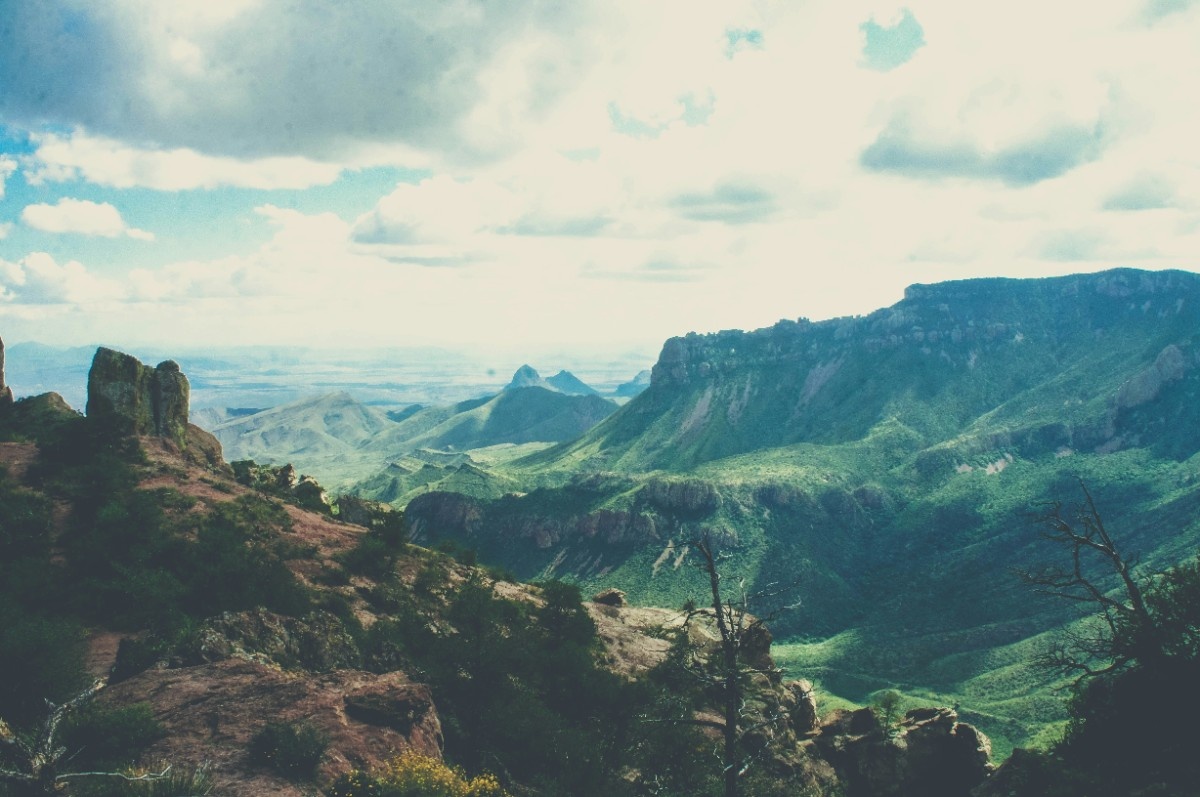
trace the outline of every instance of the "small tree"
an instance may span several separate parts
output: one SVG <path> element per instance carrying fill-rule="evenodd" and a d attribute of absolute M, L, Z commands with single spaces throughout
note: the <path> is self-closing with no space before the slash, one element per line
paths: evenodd
<path fill-rule="evenodd" d="M 1079 629 L 1066 631 L 1039 660 L 1043 666 L 1076 676 L 1076 683 L 1123 669 L 1135 661 L 1150 665 L 1162 655 L 1162 645 L 1156 622 L 1149 609 L 1142 585 L 1134 574 L 1138 559 L 1122 555 L 1105 525 L 1089 490 L 1080 482 L 1085 501 L 1067 510 L 1057 501 L 1037 518 L 1044 537 L 1067 550 L 1069 566 L 1053 565 L 1019 574 L 1023 581 L 1041 593 L 1097 608 L 1094 620 Z M 1115 593 L 1105 590 L 1100 584 L 1106 570 L 1119 579 L 1120 589 Z"/>
<path fill-rule="evenodd" d="M 1136 558 L 1120 552 L 1085 486 L 1083 503 L 1066 513 L 1058 503 L 1040 518 L 1048 538 L 1066 548 L 1069 564 L 1024 574 L 1024 580 L 1042 592 L 1092 607 L 1096 613 L 1090 622 L 1064 633 L 1042 658 L 1042 665 L 1075 677 L 1065 736 L 1057 748 L 1060 765 L 1047 771 L 1060 782 L 1053 793 L 1140 793 L 1146 789 L 1165 794 L 1192 793 L 1200 777 L 1200 762 L 1194 755 L 1194 735 L 1184 731 L 1178 720 L 1200 714 L 1200 566 L 1194 561 L 1145 578 L 1136 574 Z M 1104 587 L 1115 580 L 1114 590 Z"/>
<path fill-rule="evenodd" d="M 710 595 L 710 604 L 701 607 L 690 601 L 685 607 L 684 629 L 694 618 L 711 617 L 717 630 L 718 646 L 716 660 L 705 661 L 693 652 L 684 662 L 684 669 L 701 682 L 707 692 L 716 693 L 721 714 L 720 721 L 692 717 L 671 719 L 666 722 L 712 728 L 720 731 L 723 790 L 725 797 L 738 797 L 741 781 L 756 760 L 767 752 L 765 743 L 754 749 L 746 749 L 748 737 L 787 722 L 789 716 L 782 707 L 769 709 L 765 715 L 751 716 L 748 711 L 746 693 L 749 679 L 756 674 L 776 680 L 783 671 L 770 663 L 748 661 L 746 654 L 761 649 L 770 639 L 766 624 L 789 606 L 759 615 L 752 614 L 750 608 L 779 598 L 787 590 L 773 584 L 763 591 L 749 592 L 742 578 L 732 591 L 724 587 L 719 563 L 723 557 L 717 551 L 709 534 L 686 543 L 701 556 L 700 567 L 707 577 Z"/>
<path fill-rule="evenodd" d="M 896 725 L 897 719 L 899 718 L 903 700 L 899 692 L 893 689 L 889 689 L 877 693 L 872 702 L 872 709 L 884 727 L 887 733 L 894 735 L 898 732 Z"/>
<path fill-rule="evenodd" d="M 0 783 L 8 784 L 19 795 L 59 795 L 67 780 L 82 778 L 118 778 L 128 781 L 152 781 L 168 776 L 170 766 L 161 772 L 134 776 L 115 772 L 62 772 L 61 767 L 66 762 L 68 749 L 57 741 L 56 736 L 62 722 L 92 699 L 105 685 L 104 680 L 97 680 L 93 685 L 63 704 L 57 705 L 47 700 L 47 716 L 30 740 L 15 733 L 4 720 L 0 718 L 0 751 L 12 764 L 0 765 Z"/>

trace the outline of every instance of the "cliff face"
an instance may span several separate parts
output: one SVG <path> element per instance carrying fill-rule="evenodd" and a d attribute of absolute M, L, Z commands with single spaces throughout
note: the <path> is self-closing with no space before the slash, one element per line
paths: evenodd
<path fill-rule="evenodd" d="M 132 356 L 106 348 L 99 348 L 94 357 L 88 380 L 87 415 L 113 423 L 124 433 L 162 437 L 172 441 L 181 448 L 186 448 L 188 437 L 188 414 L 190 390 L 188 380 L 174 361 L 165 361 L 154 368 L 146 366 Z"/>

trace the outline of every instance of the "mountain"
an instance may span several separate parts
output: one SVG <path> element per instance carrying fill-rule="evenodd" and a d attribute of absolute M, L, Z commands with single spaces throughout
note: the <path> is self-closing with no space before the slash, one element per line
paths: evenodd
<path fill-rule="evenodd" d="M 567 395 L 599 395 L 599 392 L 585 383 L 573 374 L 565 370 L 561 370 L 556 374 L 544 380 L 556 390 Z"/>
<path fill-rule="evenodd" d="M 528 387 L 541 387 L 546 388 L 547 383 L 534 368 L 526 364 L 517 369 L 509 383 L 505 389 L 516 389 Z"/>
<path fill-rule="evenodd" d="M 511 386 L 495 396 L 461 403 L 447 407 L 419 411 L 369 442 L 364 448 L 381 453 L 392 453 L 419 448 L 466 450 L 505 443 L 556 442 L 572 439 L 582 434 L 616 410 L 615 404 L 597 396 L 571 396 L 537 386 L 515 388 Z"/>
<path fill-rule="evenodd" d="M 642 601 L 676 606 L 700 586 L 684 541 L 706 534 L 720 541 L 732 568 L 752 588 L 781 583 L 801 609 L 775 621 L 780 655 L 841 696 L 860 701 L 882 687 L 957 701 L 1001 746 L 1027 743 L 1063 713 L 1050 676 L 1029 666 L 1046 633 L 1078 618 L 1069 605 L 1037 599 L 1011 573 L 1057 561 L 1058 551 L 1042 540 L 1028 518 L 1042 505 L 1080 501 L 1082 479 L 1125 549 L 1139 553 L 1146 570 L 1162 569 L 1195 555 L 1200 536 L 1200 275 L 1126 270 L 1039 280 L 985 279 L 912 286 L 900 303 L 865 316 L 670 339 L 664 346 L 648 389 L 580 438 L 518 460 L 506 472 L 527 489 L 492 500 L 435 492 L 415 496 L 406 510 L 419 540 L 452 537 L 524 577 L 569 577 L 587 586 L 616 585 Z"/>
<path fill-rule="evenodd" d="M 248 415 L 230 418 L 214 426 L 212 431 L 222 443 L 230 460 L 253 459 L 268 462 L 288 462 L 298 457 L 312 459 L 345 454 L 361 446 L 395 424 L 384 413 L 361 403 L 344 391 L 305 399 Z"/>
<path fill-rule="evenodd" d="M 416 408 L 393 416 L 359 402 L 345 391 L 318 396 L 248 415 L 237 413 L 211 428 L 231 461 L 245 459 L 277 464 L 290 463 L 336 490 L 350 489 L 373 497 L 404 493 L 433 481 L 443 481 L 450 473 L 425 473 L 420 480 L 403 479 L 403 487 L 394 484 L 398 473 L 388 463 L 423 449 L 462 451 L 494 446 L 561 442 L 577 437 L 616 410 L 614 403 L 597 396 L 573 396 L 538 386 L 510 387 L 498 394 L 439 407 Z M 473 491 L 479 495 L 500 494 L 513 486 L 502 476 L 495 477 L 497 488 Z M 488 473 L 471 474 L 471 483 L 488 481 Z M 463 479 L 456 477 L 447 483 L 461 484 Z M 430 466 L 441 470 L 443 463 L 434 462 Z M 513 382 L 524 376 L 521 370 Z M 215 413 L 200 413 L 211 418 Z"/>
<path fill-rule="evenodd" d="M 638 395 L 650 386 L 651 382 L 651 370 L 643 370 L 636 375 L 632 380 L 621 384 L 614 390 L 614 395 L 620 397 L 631 398 Z"/>
<path fill-rule="evenodd" d="M 811 683 L 782 680 L 770 655 L 770 633 L 734 607 L 735 647 L 721 624 L 704 615 L 628 605 L 620 591 L 608 590 L 585 602 L 577 589 L 561 583 L 521 584 L 448 555 L 408 544 L 402 515 L 368 502 L 344 500 L 337 519 L 320 501 L 308 508 L 289 487 L 295 470 L 228 466 L 208 434 L 188 425 L 187 378 L 172 360 L 151 369 L 125 354 L 101 349 L 89 374 L 86 418 L 47 396 L 0 404 L 0 641 L 0 775 L 6 794 L 164 794 L 281 795 L 390 793 L 626 797 L 650 793 L 711 794 L 723 780 L 721 764 L 710 756 L 720 705 L 731 728 L 725 760 L 754 762 L 746 793 L 820 793 L 872 797 L 882 785 L 940 797 L 962 797 L 991 773 L 987 738 L 948 708 L 924 708 L 881 720 L 869 709 L 819 714 Z"/>

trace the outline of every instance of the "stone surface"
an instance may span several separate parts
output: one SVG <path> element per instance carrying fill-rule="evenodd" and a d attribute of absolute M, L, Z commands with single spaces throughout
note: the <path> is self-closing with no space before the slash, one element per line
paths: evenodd
<path fill-rule="evenodd" d="M 294 797 L 311 793 L 250 762 L 247 752 L 249 741 L 269 722 L 308 723 L 327 735 L 330 741 L 317 779 L 325 783 L 350 770 L 376 767 L 408 748 L 440 759 L 442 743 L 441 724 L 428 687 L 413 682 L 400 672 L 377 675 L 350 669 L 315 675 L 284 672 L 265 664 L 235 658 L 192 667 L 149 670 L 103 691 L 98 701 L 120 705 L 147 702 L 166 735 L 149 749 L 148 756 L 181 767 L 209 763 L 216 786 L 214 793 L 234 797 L 256 797 L 267 794 Z M 390 706 L 390 711 L 365 711 L 350 706 Z M 408 722 L 406 732 L 396 729 Z"/>
<path fill-rule="evenodd" d="M 313 612 L 301 619 L 282 616 L 261 608 L 239 612 L 226 612 L 203 623 L 196 632 L 192 646 L 194 662 L 208 663 L 231 658 L 238 658 L 290 669 L 302 668 L 316 672 L 322 672 L 359 666 L 359 654 L 353 639 L 337 617 L 326 611 Z"/>
<path fill-rule="evenodd" d="M 6 384 L 4 376 L 4 348 L 2 339 L 0 339 L 0 406 L 7 405 L 13 403 L 13 394 L 10 386 Z"/>
<path fill-rule="evenodd" d="M 115 425 L 122 433 L 162 437 L 170 440 L 182 449 L 188 447 L 188 408 L 190 392 L 188 381 L 176 362 L 168 360 L 153 368 L 144 365 L 134 357 L 114 350 L 100 347 L 95 354 L 88 378 L 87 415 Z"/>
<path fill-rule="evenodd" d="M 600 591 L 593 596 L 592 601 L 598 604 L 616 607 L 622 607 L 627 605 L 627 598 L 626 593 L 621 590 L 614 588 L 609 588 Z"/>

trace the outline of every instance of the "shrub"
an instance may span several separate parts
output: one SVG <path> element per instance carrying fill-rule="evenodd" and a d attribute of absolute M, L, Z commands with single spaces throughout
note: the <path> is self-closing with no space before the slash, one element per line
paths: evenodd
<path fill-rule="evenodd" d="M 497 778 L 489 772 L 472 778 L 434 758 L 412 751 L 407 751 L 389 762 L 381 770 L 368 774 L 356 772 L 340 777 L 327 792 L 328 797 L 507 797 Z"/>
<path fill-rule="evenodd" d="M 70 717 L 62 732 L 62 741 L 69 751 L 78 753 L 72 761 L 73 768 L 88 770 L 111 770 L 130 764 L 151 744 L 163 735 L 163 729 L 154 717 L 149 704 L 139 703 L 121 707 L 92 704 Z"/>
<path fill-rule="evenodd" d="M 259 764 L 269 767 L 290 780 L 304 780 L 313 778 L 328 745 L 328 737 L 318 729 L 306 723 L 268 723 L 251 741 L 249 752 L 252 760 Z"/>
<path fill-rule="evenodd" d="M 0 681 L 0 716 L 13 724 L 24 725 L 45 714 L 45 698 L 59 702 L 77 693 L 89 681 L 84 667 L 85 637 L 83 627 L 71 620 L 34 617 L 0 609 L 0 671 L 4 674 Z"/>
<path fill-rule="evenodd" d="M 392 572 L 397 558 L 397 550 L 372 530 L 361 536 L 356 546 L 340 556 L 340 561 L 350 572 L 377 580 L 381 580 Z"/>

